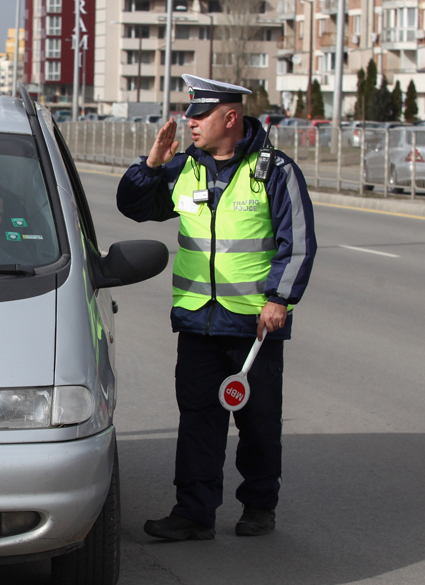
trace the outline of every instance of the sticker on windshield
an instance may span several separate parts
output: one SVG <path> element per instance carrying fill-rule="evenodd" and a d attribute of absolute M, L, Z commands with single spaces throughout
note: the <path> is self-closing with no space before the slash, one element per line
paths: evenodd
<path fill-rule="evenodd" d="M 21 241 L 21 236 L 19 233 L 13 232 L 6 232 L 6 239 L 10 241 Z"/>
<path fill-rule="evenodd" d="M 22 235 L 22 238 L 25 240 L 43 240 L 43 236 L 41 235 Z"/>
<path fill-rule="evenodd" d="M 23 218 L 11 218 L 11 221 L 14 227 L 28 227 L 28 225 L 25 219 Z"/>

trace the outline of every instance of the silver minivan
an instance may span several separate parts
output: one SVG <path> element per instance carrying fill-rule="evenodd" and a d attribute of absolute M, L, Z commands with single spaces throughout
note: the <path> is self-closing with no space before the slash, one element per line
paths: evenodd
<path fill-rule="evenodd" d="M 115 340 L 114 313 L 118 310 L 107 288 L 138 282 L 156 275 L 164 269 L 168 261 L 168 251 L 163 244 L 153 241 L 126 241 L 113 244 L 106 255 L 100 252 L 88 204 L 78 174 L 66 145 L 49 111 L 33 101 L 21 85 L 19 98 L 0 96 L 0 320 L 2 327 L 0 365 L 0 564 L 52 557 L 52 584 L 113 585 L 118 582 L 120 527 L 118 459 L 113 419 L 117 392 L 114 356 Z"/>

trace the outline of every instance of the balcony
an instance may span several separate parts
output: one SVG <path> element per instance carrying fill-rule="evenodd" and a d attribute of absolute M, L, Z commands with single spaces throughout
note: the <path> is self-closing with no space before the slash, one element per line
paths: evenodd
<path fill-rule="evenodd" d="M 318 47 L 322 50 L 326 52 L 332 52 L 336 49 L 337 36 L 337 32 L 326 32 L 321 35 L 318 39 Z M 344 47 L 348 47 L 347 46 L 349 42 L 349 38 L 348 35 L 344 35 Z"/>
<path fill-rule="evenodd" d="M 338 11 L 338 0 L 321 0 L 321 12 L 324 14 L 332 15 L 336 15 Z"/>
<path fill-rule="evenodd" d="M 417 47 L 417 40 L 421 31 L 419 31 L 415 28 L 388 28 L 383 30 L 382 35 L 382 49 L 397 50 L 403 49 L 406 50 L 415 50 Z"/>
<path fill-rule="evenodd" d="M 278 17 L 283 20 L 294 20 L 296 15 L 296 7 L 295 0 L 281 0 L 278 4 L 277 11 Z"/>
<path fill-rule="evenodd" d="M 295 39 L 294 35 L 287 37 L 280 37 L 276 44 L 277 50 L 277 57 L 285 57 L 294 54 L 295 50 Z"/>

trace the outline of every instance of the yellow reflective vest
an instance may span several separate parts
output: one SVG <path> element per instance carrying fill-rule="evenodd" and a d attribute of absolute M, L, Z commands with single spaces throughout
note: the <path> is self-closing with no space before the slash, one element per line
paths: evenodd
<path fill-rule="evenodd" d="M 174 187 L 172 196 L 175 211 L 180 215 L 179 248 L 173 266 L 173 305 L 194 311 L 202 307 L 210 300 L 216 300 L 230 311 L 241 314 L 259 314 L 267 301 L 264 291 L 265 283 L 271 267 L 270 261 L 277 252 L 267 194 L 263 183 L 256 183 L 259 187 L 258 193 L 253 193 L 250 188 L 250 169 L 255 167 L 257 153 L 253 154 L 241 163 L 231 182 L 224 191 L 215 210 L 211 210 L 207 202 L 195 203 L 192 192 L 207 189 L 206 167 L 198 165 L 189 157 Z"/>

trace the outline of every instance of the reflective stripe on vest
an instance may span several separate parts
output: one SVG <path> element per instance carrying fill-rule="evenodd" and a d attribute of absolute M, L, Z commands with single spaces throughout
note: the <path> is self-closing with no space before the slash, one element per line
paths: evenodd
<path fill-rule="evenodd" d="M 180 246 L 175 259 L 173 271 L 173 305 L 196 311 L 211 299 L 216 299 L 226 308 L 239 314 L 259 314 L 267 300 L 264 294 L 265 283 L 271 266 L 271 260 L 276 253 L 276 249 L 268 200 L 264 184 L 260 183 L 258 194 L 250 190 L 250 167 L 254 168 L 258 155 L 252 154 L 249 161 L 242 161 L 229 186 L 221 182 L 219 187 L 224 188 L 215 213 L 210 210 L 207 203 L 194 204 L 193 192 L 207 187 L 206 168 L 200 165 L 198 177 L 196 177 L 189 157 L 175 185 L 172 196 L 176 211 L 180 214 L 181 222 L 178 240 Z"/>

